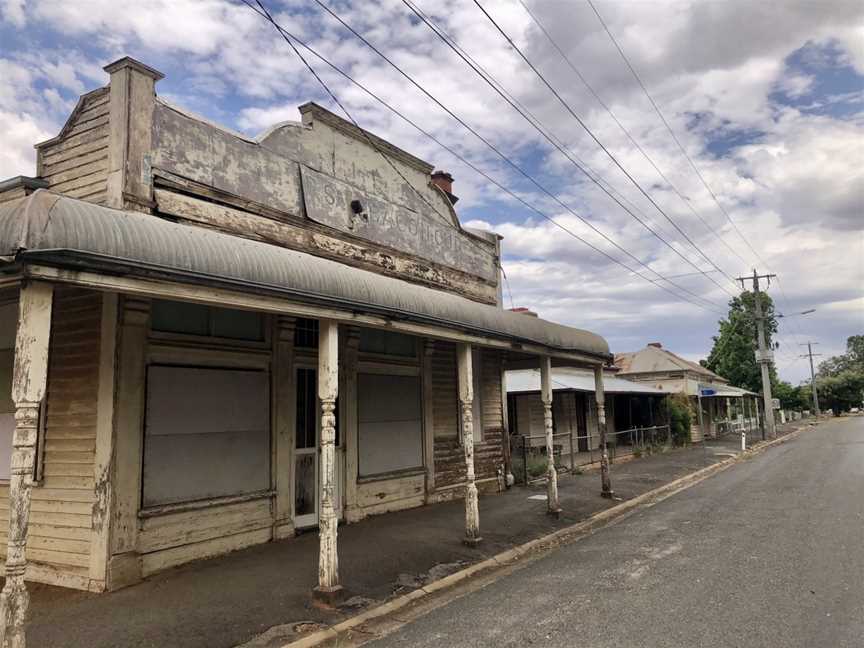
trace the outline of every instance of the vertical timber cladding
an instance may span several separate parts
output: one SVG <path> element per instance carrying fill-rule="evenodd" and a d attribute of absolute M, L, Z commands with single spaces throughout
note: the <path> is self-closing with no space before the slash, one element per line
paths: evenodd
<path fill-rule="evenodd" d="M 466 475 L 464 455 L 460 442 L 457 384 L 456 347 L 453 343 L 436 342 L 432 363 L 435 485 L 437 491 L 454 491 L 453 496 L 460 496 L 453 488 L 464 483 Z M 481 384 L 480 393 L 474 396 L 481 398 L 482 441 L 475 441 L 475 468 L 478 485 L 482 487 L 482 481 L 492 485 L 493 489 L 499 489 L 498 477 L 504 462 L 503 442 L 505 437 L 503 426 L 501 377 L 502 357 L 499 351 L 483 349 L 481 357 Z"/>
<path fill-rule="evenodd" d="M 83 95 L 69 119 L 57 137 L 37 146 L 38 156 L 38 175 L 49 183 L 49 190 L 99 204 L 105 204 L 107 189 L 109 131 L 109 88 L 104 87 Z"/>
<path fill-rule="evenodd" d="M 55 292 L 53 312 L 45 409 L 36 460 L 38 481 L 34 484 L 27 544 L 28 580 L 81 589 L 92 588 L 89 578 L 94 492 L 94 462 L 99 374 L 100 330 L 102 310 L 100 293 L 59 287 Z M 0 487 L 0 554 L 5 554 L 8 525 L 8 482 Z"/>

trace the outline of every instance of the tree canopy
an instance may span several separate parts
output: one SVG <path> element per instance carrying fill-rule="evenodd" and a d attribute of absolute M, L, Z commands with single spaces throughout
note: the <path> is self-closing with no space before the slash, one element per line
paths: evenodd
<path fill-rule="evenodd" d="M 756 392 L 761 391 L 761 373 L 755 357 L 756 341 L 756 323 L 754 311 L 754 293 L 746 291 L 730 300 L 727 318 L 719 321 L 719 334 L 713 337 L 714 344 L 708 358 L 701 364 L 726 379 L 734 386 Z M 766 343 L 772 348 L 772 337 L 778 330 L 773 301 L 766 293 L 760 291 L 760 298 L 765 318 Z M 772 386 L 777 384 L 776 373 L 772 365 L 771 374 Z"/>
<path fill-rule="evenodd" d="M 847 340 L 847 352 L 839 356 L 834 356 L 820 363 L 816 383 L 821 409 L 832 409 L 837 413 L 848 410 L 852 407 L 861 407 L 864 402 L 864 335 L 852 335 Z"/>

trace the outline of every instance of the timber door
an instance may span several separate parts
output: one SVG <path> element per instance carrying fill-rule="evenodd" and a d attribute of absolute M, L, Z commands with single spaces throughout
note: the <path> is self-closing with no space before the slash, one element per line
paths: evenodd
<path fill-rule="evenodd" d="M 300 366 L 296 370 L 295 377 L 296 393 L 294 481 L 294 523 L 296 528 L 307 528 L 317 526 L 318 521 L 320 494 L 320 407 L 317 395 L 317 368 Z M 339 429 L 338 404 L 337 400 L 336 418 L 335 505 L 338 518 L 342 519 L 343 509 L 342 503 L 344 488 L 344 444 Z"/>

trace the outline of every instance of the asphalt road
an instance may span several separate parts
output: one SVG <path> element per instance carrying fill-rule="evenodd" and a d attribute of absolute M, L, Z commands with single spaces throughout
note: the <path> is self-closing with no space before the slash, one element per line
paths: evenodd
<path fill-rule="evenodd" d="M 864 418 L 831 421 L 571 545 L 559 549 L 540 560 L 473 593 L 459 598 L 367 646 L 388 647 L 494 647 L 527 646 L 613 648 L 638 647 L 864 648 Z"/>

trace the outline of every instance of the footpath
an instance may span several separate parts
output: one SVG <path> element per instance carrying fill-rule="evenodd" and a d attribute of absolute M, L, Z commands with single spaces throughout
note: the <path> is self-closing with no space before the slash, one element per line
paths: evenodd
<path fill-rule="evenodd" d="M 656 489 L 714 465 L 732 461 L 740 452 L 740 436 L 730 436 L 704 444 L 645 456 L 613 464 L 611 473 L 616 500 L 600 498 L 600 472 L 589 469 L 580 474 L 560 476 L 559 491 L 562 514 L 556 519 L 545 514 L 545 486 L 514 487 L 503 493 L 480 498 L 480 521 L 483 543 L 474 549 L 461 544 L 464 521 L 463 501 L 459 500 L 370 518 L 339 529 L 340 576 L 349 596 L 336 610 L 319 608 L 311 603 L 310 589 L 317 579 L 317 534 L 310 533 L 180 567 L 114 593 L 97 595 L 34 584 L 30 586 L 32 603 L 28 626 L 28 645 L 77 648 L 159 647 L 210 648 L 275 648 L 299 641 L 314 646 L 340 624 L 356 627 L 363 618 L 378 616 L 385 606 L 397 607 L 483 570 L 509 551 L 514 558 L 530 544 L 539 545 L 571 530 L 579 522 L 590 525 L 618 514 L 622 502 L 640 503 Z M 787 425 L 781 432 L 787 434 L 796 428 Z"/>

